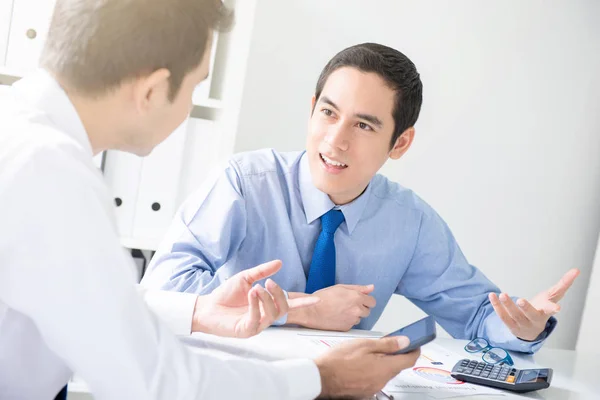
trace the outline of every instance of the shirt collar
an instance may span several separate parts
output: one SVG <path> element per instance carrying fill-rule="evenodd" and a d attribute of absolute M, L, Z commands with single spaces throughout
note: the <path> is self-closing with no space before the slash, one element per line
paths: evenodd
<path fill-rule="evenodd" d="M 306 217 L 307 223 L 310 224 L 314 221 L 333 208 L 340 209 L 343 213 L 349 234 L 351 234 L 359 222 L 370 196 L 371 188 L 372 184 L 369 184 L 366 190 L 357 198 L 350 203 L 340 206 L 336 206 L 331 200 L 327 194 L 321 191 L 314 186 L 308 163 L 308 158 L 305 152 L 302 156 L 299 166 L 299 184 L 302 201 Z"/>
<path fill-rule="evenodd" d="M 67 134 L 79 144 L 91 156 L 93 153 L 90 141 L 82 122 L 75 108 L 65 92 L 54 78 L 47 71 L 39 69 L 32 74 L 21 79 L 13 84 L 13 93 L 19 98 L 35 110 L 42 111 L 57 129 Z"/>

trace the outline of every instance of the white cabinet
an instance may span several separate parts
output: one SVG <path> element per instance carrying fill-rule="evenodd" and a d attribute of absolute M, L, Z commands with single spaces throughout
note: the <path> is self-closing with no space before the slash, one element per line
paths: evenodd
<path fill-rule="evenodd" d="M 11 71 L 16 71 L 20 74 L 25 74 L 37 67 L 39 59 L 48 30 L 55 2 L 55 0 L 14 0 L 6 53 L 5 66 Z"/>
<path fill-rule="evenodd" d="M 126 247 L 155 250 L 170 224 L 175 213 L 185 198 L 201 184 L 211 168 L 218 162 L 218 158 L 219 136 L 216 131 L 217 127 L 213 121 L 191 118 L 183 124 L 148 156 L 143 158 L 120 152 L 108 151 L 104 173 L 114 198 L 118 227 L 122 242 Z"/>
<path fill-rule="evenodd" d="M 151 154 L 143 159 L 139 182 L 135 216 L 133 222 L 132 237 L 148 243 L 148 245 L 138 247 L 155 248 L 158 240 L 162 238 L 178 206 L 177 197 L 182 170 L 184 151 L 188 134 L 186 122 L 169 137 L 165 141 L 155 148 Z"/>
<path fill-rule="evenodd" d="M 5 64 L 6 49 L 7 49 L 9 35 L 11 22 L 12 8 L 12 0 L 0 0 L 0 67 L 4 66 Z"/>
<path fill-rule="evenodd" d="M 135 209 L 137 202 L 137 196 L 142 163 L 142 159 L 132 154 L 118 151 L 107 151 L 104 168 L 104 175 L 114 200 L 117 226 L 120 236 L 126 238 L 131 238 L 133 230 L 133 221 L 135 214 Z"/>

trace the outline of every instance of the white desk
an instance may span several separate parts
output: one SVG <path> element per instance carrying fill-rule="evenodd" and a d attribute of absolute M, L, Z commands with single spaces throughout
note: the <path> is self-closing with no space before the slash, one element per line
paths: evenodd
<path fill-rule="evenodd" d="M 504 397 L 479 396 L 457 397 L 452 398 L 477 400 L 494 398 L 498 400 L 527 399 L 565 400 L 580 399 L 600 399 L 600 354 L 593 354 L 557 349 L 543 348 L 534 356 L 526 356 L 511 352 L 516 367 L 520 369 L 535 367 L 547 367 L 555 370 L 550 388 L 535 392 L 518 395 L 511 394 Z M 346 335 L 350 334 L 363 337 L 376 336 L 378 332 L 353 330 L 347 333 L 325 332 L 305 329 L 271 328 L 255 337 L 243 340 L 214 337 L 210 335 L 196 334 L 189 337 L 182 337 L 183 341 L 189 344 L 195 351 L 217 354 L 224 358 L 243 356 L 272 360 L 299 357 L 314 357 L 321 353 L 297 338 L 299 334 L 322 334 L 328 336 Z M 462 349 L 468 341 L 441 338 L 437 338 L 436 343 L 466 358 L 479 359 L 477 355 L 470 355 Z M 77 382 L 69 384 L 69 400 L 92 400 L 85 384 Z M 422 395 L 414 394 L 402 397 L 417 400 L 432 398 Z"/>
<path fill-rule="evenodd" d="M 494 397 L 498 399 L 514 399 L 525 398 L 554 400 L 581 399 L 600 399 L 600 354 L 595 355 L 586 353 L 565 350 L 542 348 L 538 353 L 532 356 L 528 356 L 517 353 L 512 353 L 516 368 L 522 369 L 536 367 L 548 367 L 554 370 L 551 386 L 547 389 L 519 395 L 510 394 L 505 397 Z M 183 339 L 197 350 L 212 352 L 216 350 L 223 350 L 238 355 L 269 359 L 295 358 L 301 355 L 305 357 L 315 357 L 321 350 L 315 351 L 313 347 L 307 347 L 298 340 L 298 333 L 321 333 L 328 336 L 340 335 L 373 336 L 378 332 L 353 330 L 348 333 L 325 332 L 301 329 L 281 328 L 271 328 L 257 336 L 246 340 L 217 338 L 209 335 L 196 334 Z M 467 341 L 461 340 L 438 338 L 435 343 L 466 358 L 480 359 L 480 355 L 471 355 L 462 349 Z M 454 397 L 454 399 L 489 399 L 491 396 L 469 396 L 467 397 Z M 409 399 L 431 399 L 423 395 L 411 394 Z"/>

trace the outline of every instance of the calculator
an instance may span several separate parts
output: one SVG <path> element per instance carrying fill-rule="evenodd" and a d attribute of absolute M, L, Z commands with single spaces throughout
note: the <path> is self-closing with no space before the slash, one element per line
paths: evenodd
<path fill-rule="evenodd" d="M 552 378 L 553 370 L 548 368 L 538 369 L 523 369 L 521 370 L 505 364 L 488 364 L 482 361 L 463 359 L 458 362 L 452 369 L 451 376 L 458 380 L 471 383 L 522 393 L 548 388 Z"/>

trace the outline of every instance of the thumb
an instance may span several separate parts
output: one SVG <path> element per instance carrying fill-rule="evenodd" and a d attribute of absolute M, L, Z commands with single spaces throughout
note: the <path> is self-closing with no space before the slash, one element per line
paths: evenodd
<path fill-rule="evenodd" d="M 366 295 L 371 293 L 374 289 L 374 285 L 372 284 L 368 284 L 370 285 L 359 286 L 359 288 L 358 290 L 362 293 Z"/>
<path fill-rule="evenodd" d="M 374 352 L 388 354 L 392 354 L 402 349 L 407 347 L 410 343 L 409 337 L 404 336 L 395 336 L 393 337 L 385 337 L 378 340 L 374 341 L 375 345 Z"/>
<path fill-rule="evenodd" d="M 343 284 L 339 284 L 338 286 L 358 291 L 366 295 L 371 293 L 374 289 L 374 285 L 373 284 L 365 285 L 361 285 Z"/>

